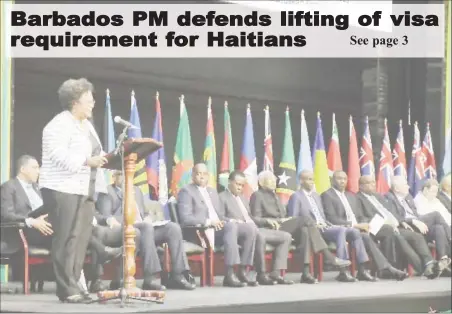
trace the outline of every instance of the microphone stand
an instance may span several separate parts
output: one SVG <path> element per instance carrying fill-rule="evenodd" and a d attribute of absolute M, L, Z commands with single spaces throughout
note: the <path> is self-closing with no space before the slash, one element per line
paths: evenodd
<path fill-rule="evenodd" d="M 137 287 L 135 293 L 129 293 L 125 287 L 125 269 L 126 265 L 125 261 L 126 257 L 126 246 L 124 242 L 125 238 L 125 227 L 122 225 L 122 237 L 123 241 L 122 250 L 122 267 L 121 280 L 122 282 L 118 291 L 104 291 L 98 293 L 98 299 L 87 303 L 104 303 L 113 300 L 120 300 L 120 307 L 124 309 L 126 301 L 134 300 L 160 304 L 164 303 L 163 298 L 158 293 L 156 294 L 151 291 L 146 291 L 145 296 L 141 293 Z M 125 172 L 124 166 L 125 164 L 125 153 L 124 142 L 128 139 L 127 132 L 131 126 L 124 126 L 122 133 L 118 137 L 116 144 L 116 148 L 113 155 L 120 155 L 121 161 L 121 169 L 124 176 Z M 123 213 L 125 209 L 125 196 L 122 200 Z M 122 181 L 122 191 L 125 192 L 125 180 Z M 103 293 L 107 292 L 107 294 Z"/>

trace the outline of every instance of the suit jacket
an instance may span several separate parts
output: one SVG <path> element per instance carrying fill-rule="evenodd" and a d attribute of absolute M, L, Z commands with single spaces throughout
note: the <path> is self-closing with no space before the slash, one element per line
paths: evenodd
<path fill-rule="evenodd" d="M 405 210 L 403 206 L 400 202 L 395 194 L 391 191 L 385 195 L 385 196 L 388 201 L 389 205 L 389 209 L 394 216 L 400 221 L 398 222 L 405 222 L 410 223 L 412 222 L 412 218 L 408 218 L 407 219 Z M 415 205 L 413 197 L 409 194 L 404 198 L 409 206 L 412 210 L 415 216 L 417 217 L 419 216 Z"/>
<path fill-rule="evenodd" d="M 289 198 L 287 213 L 288 211 L 288 216 L 299 217 L 312 217 L 315 221 L 315 216 L 311 210 L 311 204 L 309 200 L 304 191 L 300 190 L 291 195 L 290 200 Z M 312 195 L 316 203 L 319 210 L 321 216 L 327 221 L 323 208 L 322 202 L 320 196 L 316 192 L 312 192 Z"/>
<path fill-rule="evenodd" d="M 441 203 L 445 206 L 448 211 L 451 212 L 451 201 L 449 197 L 443 192 L 439 192 L 438 196 L 437 197 Z"/>
<path fill-rule="evenodd" d="M 1 222 L 20 222 L 24 223 L 26 218 L 30 217 L 29 215 L 33 212 L 33 218 L 48 213 L 48 210 L 43 206 L 32 211 L 31 205 L 26 193 L 18 179 L 14 178 L 4 183 L 1 187 Z M 5 241 L 11 250 L 14 251 L 18 250 L 21 246 L 21 241 L 17 230 L 11 228 L 5 228 L 2 233 Z M 35 190 L 42 199 L 42 196 L 36 184 L 32 184 Z"/>
<path fill-rule="evenodd" d="M 209 211 L 207 206 L 197 185 L 192 183 L 185 186 L 179 191 L 177 199 L 179 220 L 182 226 L 205 225 L 209 216 Z M 212 204 L 221 220 L 220 211 L 222 206 L 217 191 L 207 186 L 207 191 L 211 199 Z"/>
<path fill-rule="evenodd" d="M 260 189 L 253 193 L 250 199 L 250 209 L 252 214 L 252 218 L 259 227 L 266 227 L 267 223 L 266 219 L 277 219 L 286 218 L 286 210 L 284 206 L 274 192 L 262 189 Z"/>
<path fill-rule="evenodd" d="M 245 221 L 245 218 L 241 211 L 237 202 L 233 194 L 227 189 L 222 192 L 219 195 L 220 200 L 222 205 L 218 211 L 219 218 L 225 221 L 229 221 L 232 219 L 241 221 Z M 251 219 L 251 212 L 248 203 L 242 195 L 240 197 Z"/>
<path fill-rule="evenodd" d="M 375 207 L 362 192 L 358 192 L 357 195 L 358 200 L 360 203 L 363 216 L 363 221 L 361 222 L 370 222 L 375 215 L 380 213 L 379 212 Z M 376 193 L 374 195 L 379 202 L 387 209 L 392 213 L 390 205 L 387 200 L 387 199 L 382 196 L 381 195 Z M 401 222 L 401 217 L 397 216 L 399 215 L 394 215 L 396 219 L 400 222 Z"/>
<path fill-rule="evenodd" d="M 330 188 L 321 195 L 325 213 L 327 220 L 331 223 L 335 225 L 350 226 L 351 224 L 347 219 L 346 211 L 344 206 L 342 202 L 334 188 Z M 348 201 L 358 223 L 365 222 L 365 218 L 362 212 L 359 202 L 354 194 L 346 191 L 345 195 Z"/>
<path fill-rule="evenodd" d="M 91 168 L 86 165 L 86 160 L 92 155 L 92 146 L 91 141 L 86 138 L 85 132 L 80 124 L 69 111 L 63 111 L 52 119 L 44 128 L 42 138 L 42 165 L 40 172 L 39 184 L 41 188 L 46 188 L 66 193 L 80 195 L 88 195 L 89 191 L 89 187 Z M 97 168 L 96 177 L 96 192 L 106 193 L 106 185 L 102 168 Z M 102 151 L 102 145 L 95 129 L 90 121 L 83 121 L 87 128 L 97 141 Z"/>
<path fill-rule="evenodd" d="M 96 208 L 98 212 L 96 218 L 100 224 L 104 224 L 109 217 L 115 217 L 119 223 L 123 223 L 123 192 L 119 192 L 112 184 L 107 187 L 107 193 L 100 193 L 96 202 Z M 143 195 L 141 191 L 138 187 L 134 186 L 135 199 L 139 212 L 141 218 L 144 219 L 146 215 L 145 214 L 145 200 Z"/>

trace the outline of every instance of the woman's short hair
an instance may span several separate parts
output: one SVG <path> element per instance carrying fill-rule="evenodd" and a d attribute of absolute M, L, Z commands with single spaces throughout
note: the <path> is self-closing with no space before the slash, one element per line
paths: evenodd
<path fill-rule="evenodd" d="M 93 84 L 83 77 L 79 79 L 69 79 L 62 83 L 58 91 L 59 100 L 61 105 L 64 110 L 72 110 L 73 102 L 79 100 L 84 93 L 89 92 L 94 92 Z"/>

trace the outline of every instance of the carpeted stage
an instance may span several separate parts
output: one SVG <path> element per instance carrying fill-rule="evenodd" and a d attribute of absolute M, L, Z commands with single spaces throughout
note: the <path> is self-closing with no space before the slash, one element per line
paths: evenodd
<path fill-rule="evenodd" d="M 199 288 L 194 291 L 184 291 L 168 290 L 164 304 L 133 302 L 122 309 L 117 301 L 105 304 L 77 305 L 61 304 L 53 294 L 55 287 L 53 283 L 45 283 L 45 294 L 33 294 L 29 296 L 24 296 L 20 294 L 1 294 L 1 312 L 103 312 L 107 313 L 124 312 L 170 312 L 174 313 L 191 312 L 284 312 L 331 312 L 335 313 L 395 312 L 428 313 L 430 307 L 439 311 L 449 310 L 451 306 L 451 278 L 442 278 L 435 280 L 429 280 L 421 278 L 411 278 L 401 282 L 383 280 L 376 283 L 359 282 L 355 283 L 339 283 L 334 280 L 334 273 L 326 273 L 324 282 L 315 286 L 298 284 L 291 286 L 250 287 L 238 289 L 220 287 L 222 278 L 216 278 L 216 286 L 212 288 Z M 299 279 L 299 274 L 288 274 L 289 278 L 295 280 Z"/>

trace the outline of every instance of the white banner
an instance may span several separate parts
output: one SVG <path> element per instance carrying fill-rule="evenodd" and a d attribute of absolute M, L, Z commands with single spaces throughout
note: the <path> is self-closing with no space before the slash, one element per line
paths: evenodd
<path fill-rule="evenodd" d="M 15 4 L 10 13 L 11 35 L 5 39 L 14 58 L 377 58 L 442 58 L 444 54 L 444 6 L 440 4 L 411 4 L 379 5 L 374 1 L 353 2 L 332 6 L 331 1 L 317 1 L 294 5 L 292 10 L 259 7 L 234 3 L 204 4 Z"/>

